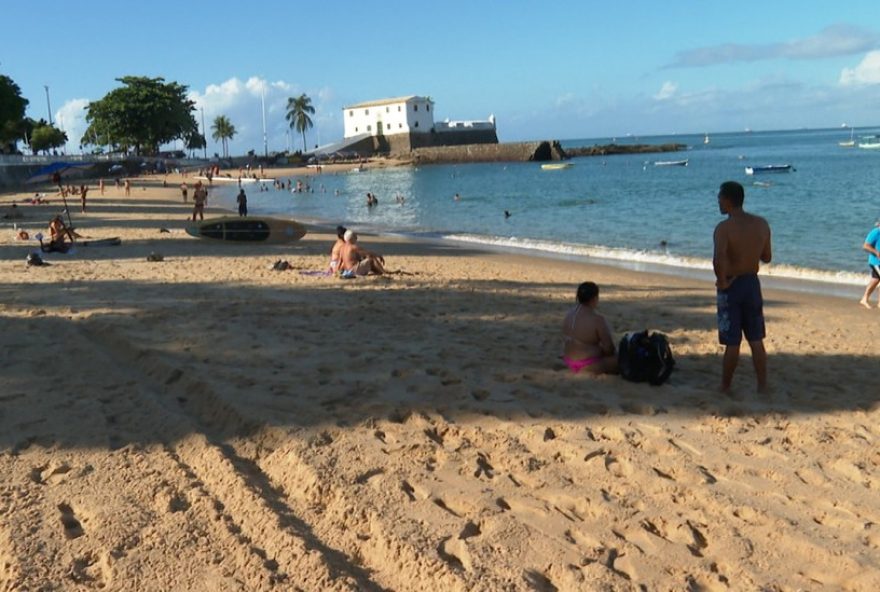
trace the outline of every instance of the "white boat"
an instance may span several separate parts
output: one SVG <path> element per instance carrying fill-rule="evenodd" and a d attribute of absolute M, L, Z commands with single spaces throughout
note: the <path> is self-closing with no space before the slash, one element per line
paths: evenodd
<path fill-rule="evenodd" d="M 862 149 L 880 149 L 880 139 L 875 135 L 868 136 L 863 136 L 857 146 Z"/>
<path fill-rule="evenodd" d="M 838 142 L 839 147 L 844 147 L 846 148 L 855 146 L 854 135 L 854 128 L 851 128 L 851 136 L 850 140 Z"/>
<path fill-rule="evenodd" d="M 745 167 L 745 171 L 746 175 L 751 175 L 773 173 L 787 173 L 794 170 L 791 164 L 785 164 L 783 165 L 769 165 L 749 167 Z"/>
<path fill-rule="evenodd" d="M 571 163 L 549 163 L 545 164 L 542 164 L 541 167 L 544 170 L 560 170 L 569 168 L 574 165 Z"/>
<path fill-rule="evenodd" d="M 708 134 L 705 134 L 703 142 L 704 144 L 708 144 L 710 143 L 710 139 Z"/>
<path fill-rule="evenodd" d="M 683 160 L 667 161 L 655 161 L 653 166 L 688 166 L 688 158 Z"/>

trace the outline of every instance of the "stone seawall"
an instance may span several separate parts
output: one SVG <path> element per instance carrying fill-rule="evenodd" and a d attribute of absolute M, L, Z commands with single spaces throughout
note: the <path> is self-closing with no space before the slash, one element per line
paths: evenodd
<path fill-rule="evenodd" d="M 561 160 L 567 157 L 557 141 L 536 141 L 534 142 L 502 143 L 498 144 L 472 144 L 466 145 L 418 148 L 412 151 L 411 155 L 415 163 L 428 164 L 468 162 L 502 162 L 509 161 L 516 162 Z"/>

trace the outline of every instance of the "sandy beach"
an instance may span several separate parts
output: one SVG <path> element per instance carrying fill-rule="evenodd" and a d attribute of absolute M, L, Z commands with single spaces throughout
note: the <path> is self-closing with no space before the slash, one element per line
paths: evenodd
<path fill-rule="evenodd" d="M 121 247 L 77 247 L 73 254 L 45 254 L 50 266 L 28 267 L 24 259 L 35 243 L 15 240 L 9 219 L 0 228 L 0 341 L 4 357 L 0 394 L 0 590 L 426 590 L 879 590 L 880 579 L 880 393 L 878 389 L 880 310 L 858 307 L 859 289 L 849 299 L 765 289 L 772 395 L 758 396 L 746 347 L 730 398 L 717 393 L 721 360 L 715 325 L 715 292 L 711 282 L 381 236 L 361 236 L 363 246 L 384 254 L 393 275 L 346 280 L 303 273 L 326 269 L 333 236 L 317 228 L 293 246 L 227 245 L 191 238 L 183 231 L 192 206 L 181 201 L 178 176 L 135 178 L 130 198 L 110 183 L 102 197 L 93 182 L 86 215 L 71 198 L 74 226 L 88 238 L 121 237 Z M 668 334 L 677 362 L 677 370 L 662 388 L 570 373 L 561 362 L 560 325 L 580 281 L 595 280 L 616 335 L 647 328 Z M 20 205 L 22 228 L 43 232 L 59 201 L 46 206 Z M 0 216 L 24 196 L 0 195 Z M 266 176 L 296 176 L 304 171 L 267 169 Z M 270 269 L 280 258 L 292 264 L 288 272 Z"/>

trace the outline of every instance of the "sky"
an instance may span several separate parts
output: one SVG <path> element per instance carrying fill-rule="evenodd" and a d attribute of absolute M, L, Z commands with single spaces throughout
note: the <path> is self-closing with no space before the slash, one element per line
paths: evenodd
<path fill-rule="evenodd" d="M 29 102 L 28 116 L 54 119 L 69 135 L 68 151 L 78 152 L 87 105 L 120 85 L 115 79 L 127 75 L 159 77 L 186 85 L 208 127 L 208 152 L 221 151 L 209 135 L 212 120 L 224 114 L 239 132 L 230 143 L 231 154 L 263 149 L 261 94 L 265 97 L 268 150 L 301 149 L 302 137 L 290 131 L 284 116 L 288 98 L 307 93 L 316 110 L 306 145 L 333 143 L 343 137 L 342 108 L 356 102 L 414 94 L 434 99 L 436 119 L 485 119 L 495 114 L 500 141 L 612 137 L 851 126 L 862 127 L 880 125 L 880 13 L 875 0 L 832 2 L 822 0 L 658 1 L 650 0 L 536 2 L 516 0 L 385 1 L 281 2 L 273 0 L 245 3 L 192 0 L 136 2 L 93 0 L 44 0 L 37 4 L 20 0 L 4 0 L 0 72 L 14 79 Z"/>

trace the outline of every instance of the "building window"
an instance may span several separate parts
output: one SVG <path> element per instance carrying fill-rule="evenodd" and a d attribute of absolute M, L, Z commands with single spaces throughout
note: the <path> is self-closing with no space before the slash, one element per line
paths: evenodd
<path fill-rule="evenodd" d="M 353 117 L 354 115 L 354 111 L 352 110 L 350 110 L 350 117 Z"/>
<path fill-rule="evenodd" d="M 414 124 L 414 127 L 417 128 L 419 127 L 419 123 L 417 120 Z"/>
<path fill-rule="evenodd" d="M 386 106 L 386 113 L 389 113 L 390 111 L 390 107 Z"/>
<path fill-rule="evenodd" d="M 430 111 L 430 104 L 426 104 L 426 111 Z"/>
<path fill-rule="evenodd" d="M 402 106 L 398 105 L 398 112 L 401 112 L 401 107 Z"/>
<path fill-rule="evenodd" d="M 416 103 L 414 106 L 414 111 L 418 111 L 418 106 Z"/>
<path fill-rule="evenodd" d="M 371 125 L 367 125 L 367 131 L 371 131 Z"/>
<path fill-rule="evenodd" d="M 399 125 L 399 129 L 402 129 L 403 125 L 402 127 L 402 123 L 397 124 Z"/>
<path fill-rule="evenodd" d="M 359 130 L 359 128 L 357 127 L 355 127 L 354 131 L 357 133 Z"/>
<path fill-rule="evenodd" d="M 386 129 L 390 130 L 391 128 L 391 126 L 389 122 L 387 125 L 386 123 Z"/>

